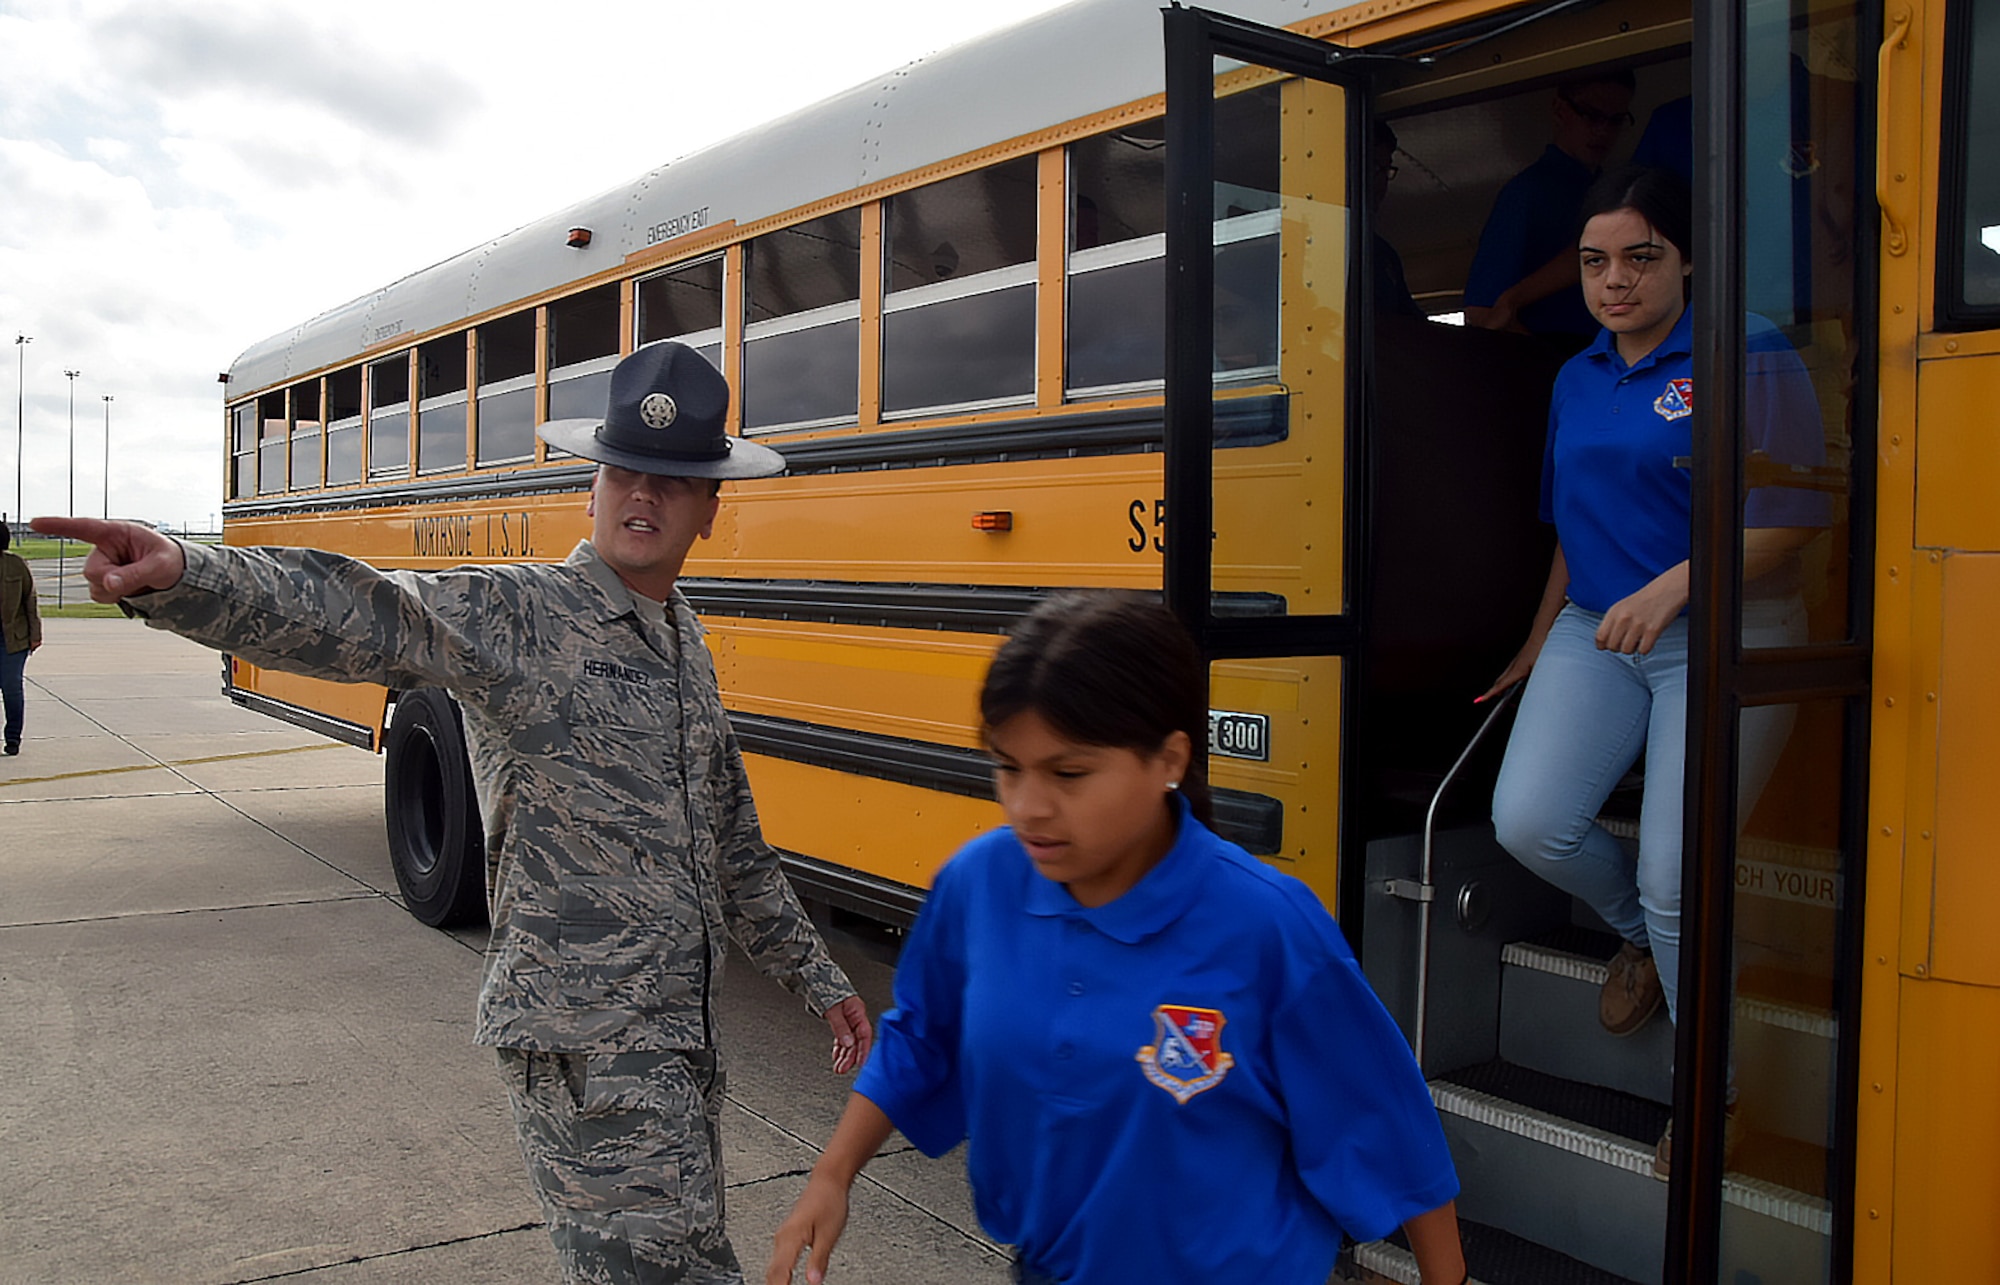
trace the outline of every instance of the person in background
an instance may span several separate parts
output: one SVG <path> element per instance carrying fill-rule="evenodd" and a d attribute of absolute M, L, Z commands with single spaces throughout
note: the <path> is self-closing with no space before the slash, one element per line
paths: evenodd
<path fill-rule="evenodd" d="M 1410 293 L 1400 253 L 1382 234 L 1378 220 L 1374 236 L 1374 309 L 1377 315 L 1392 315 L 1425 318 L 1427 314 Z M 1374 122 L 1368 193 L 1370 216 L 1378 216 L 1390 184 L 1400 171 L 1395 159 L 1399 145 L 1398 136 L 1388 123 L 1378 118 Z"/>
<path fill-rule="evenodd" d="M 1585 76 L 1558 86 L 1551 101 L 1553 137 L 1541 156 L 1502 187 L 1483 228 L 1464 292 L 1466 322 L 1471 325 L 1588 340 L 1599 329 L 1580 294 L 1574 235 L 1579 204 L 1633 118 L 1630 109 L 1637 81 L 1628 69 Z"/>
<path fill-rule="evenodd" d="M 1207 736 L 1205 668 L 1192 642 L 1167 608 L 1127 594 L 1071 594 L 1047 600 L 1014 631 L 988 669 L 979 706 L 1006 826 L 973 840 L 942 868 L 904 946 L 881 1039 L 828 1146 L 775 1239 L 766 1285 L 791 1281 L 800 1253 L 810 1251 L 805 1280 L 821 1282 L 847 1217 L 850 1184 L 895 1128 L 931 1157 L 966 1141 L 976 1213 L 989 1236 L 1016 1247 L 1017 1282 L 1324 1282 L 1347 1235 L 1369 1241 L 1404 1226 L 1427 1285 L 1460 1285 L 1466 1278 L 1453 1202 L 1459 1188 L 1440 1124 L 1408 1045 L 1369 987 L 1335 923 L 1310 889 L 1215 835 L 1198 739 Z"/>
<path fill-rule="evenodd" d="M 32 574 L 24 560 L 10 550 L 12 529 L 0 519 L 0 642 L 4 642 L 0 656 L 0 695 L 4 704 L 4 753 L 9 756 L 20 754 L 25 718 L 25 668 L 29 655 L 43 645 L 42 623 Z"/>
<path fill-rule="evenodd" d="M 781 472 L 778 453 L 724 433 L 729 385 L 694 349 L 666 341 L 642 347 L 614 368 L 605 418 L 546 422 L 537 431 L 554 446 L 599 463 L 588 503 L 592 534 L 561 564 L 467 566 L 436 573 L 388 572 L 321 550 L 188 546 L 142 526 L 80 519 L 36 519 L 35 529 L 95 543 L 84 570 L 95 598 L 256 664 L 333 680 L 378 682 L 402 692 L 441 686 L 459 698 L 485 824 L 492 929 L 474 1039 L 497 1050 L 525 1158 L 567 1281 L 583 1285 L 735 1285 L 743 1277 L 723 1224 L 720 1124 L 724 1085 L 716 1051 L 714 1005 L 729 938 L 829 1022 L 836 1072 L 859 1065 L 873 1036 L 861 999 L 826 950 L 762 837 L 737 740 L 725 717 L 703 628 L 675 583 L 693 543 L 711 536 L 721 480 Z"/>
<path fill-rule="evenodd" d="M 1603 324 L 1596 341 L 1562 367 L 1553 392 L 1543 475 L 1542 518 L 1555 526 L 1558 547 L 1528 641 L 1482 700 L 1527 680 L 1495 789 L 1493 819 L 1499 843 L 1537 875 L 1588 904 L 1622 940 L 1600 994 L 1600 1022 L 1614 1036 L 1637 1031 L 1663 1005 L 1673 1020 L 1678 987 L 1692 493 L 1693 315 L 1689 302 L 1692 209 L 1687 186 L 1672 171 L 1629 167 L 1607 175 L 1586 195 L 1578 250 L 1584 297 Z M 1753 484 L 1744 512 L 1744 646 L 1801 644 L 1806 636 L 1798 551 L 1832 516 L 1824 493 Z M 1809 375 L 1791 347 L 1766 321 L 1749 318 L 1744 435 L 1753 458 L 1809 467 L 1824 461 L 1823 430 Z M 1766 706 L 1742 711 L 1738 814 L 1749 816 L 1792 729 L 1793 706 Z M 1644 793 L 1636 858 L 1596 820 L 1604 801 L 1644 750 Z M 1671 1172 L 1671 1132 L 1656 1148 L 1655 1173 Z"/>

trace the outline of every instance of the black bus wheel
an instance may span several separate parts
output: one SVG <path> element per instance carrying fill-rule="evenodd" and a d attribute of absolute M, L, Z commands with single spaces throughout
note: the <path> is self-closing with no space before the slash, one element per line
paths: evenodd
<path fill-rule="evenodd" d="M 396 880 L 410 912 L 423 923 L 440 928 L 477 922 L 485 915 L 483 832 L 458 710 L 451 698 L 439 689 L 421 689 L 399 697 L 386 739 L 385 808 L 390 853 Z"/>

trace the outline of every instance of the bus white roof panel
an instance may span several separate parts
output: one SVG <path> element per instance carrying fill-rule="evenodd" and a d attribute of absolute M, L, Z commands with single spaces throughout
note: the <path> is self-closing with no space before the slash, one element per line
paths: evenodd
<path fill-rule="evenodd" d="M 958 45 L 647 172 L 636 179 L 523 226 L 254 344 L 231 367 L 232 396 L 264 389 L 374 350 L 392 354 L 394 335 L 419 335 L 616 267 L 626 256 L 689 230 L 731 220 L 744 224 L 1160 93 L 1165 70 L 1158 0 L 1079 0 L 987 36 Z M 1359 0 L 1214 0 L 1206 7 L 1280 27 L 1347 7 Z M 569 227 L 591 228 L 592 243 L 580 251 L 565 242 Z"/>

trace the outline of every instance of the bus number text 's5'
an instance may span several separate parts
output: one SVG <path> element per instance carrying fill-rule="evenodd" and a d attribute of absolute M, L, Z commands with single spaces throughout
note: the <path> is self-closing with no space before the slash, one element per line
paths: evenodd
<path fill-rule="evenodd" d="M 1128 520 L 1135 534 L 1126 540 L 1127 548 L 1135 554 L 1143 554 L 1150 548 L 1152 552 L 1165 554 L 1164 531 L 1166 504 L 1162 497 L 1149 502 L 1142 498 L 1132 500 L 1128 508 Z M 1150 525 L 1147 519 L 1150 506 Z"/>

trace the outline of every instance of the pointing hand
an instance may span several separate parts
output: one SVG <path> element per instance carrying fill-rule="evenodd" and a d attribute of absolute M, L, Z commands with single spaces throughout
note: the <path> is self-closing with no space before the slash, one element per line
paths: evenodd
<path fill-rule="evenodd" d="M 133 523 L 82 518 L 40 517 L 31 520 L 30 527 L 40 534 L 79 540 L 96 546 L 82 568 L 94 602 L 114 603 L 125 597 L 178 585 L 185 569 L 184 553 L 178 542 L 150 528 Z"/>

